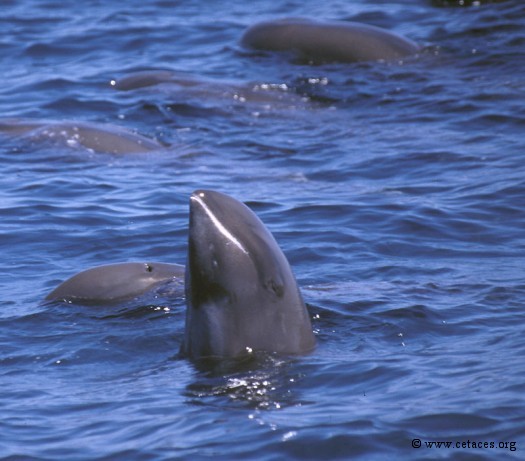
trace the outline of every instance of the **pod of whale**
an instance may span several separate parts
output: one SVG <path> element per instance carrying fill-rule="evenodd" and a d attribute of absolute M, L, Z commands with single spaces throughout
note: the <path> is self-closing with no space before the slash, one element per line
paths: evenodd
<path fill-rule="evenodd" d="M 377 27 L 360 23 L 339 21 L 323 22 L 300 18 L 290 18 L 258 23 L 248 28 L 241 39 L 241 43 L 244 47 L 260 50 L 293 52 L 314 62 L 329 62 L 333 61 L 346 62 L 381 60 L 393 60 L 417 53 L 420 48 L 417 44 L 410 40 L 387 30 Z"/>
<path fill-rule="evenodd" d="M 184 276 L 187 307 L 184 340 L 180 351 L 191 359 L 212 358 L 230 358 L 242 356 L 254 351 L 276 352 L 283 354 L 305 353 L 313 349 L 316 343 L 308 313 L 289 263 L 272 235 L 256 215 L 245 205 L 229 196 L 215 191 L 200 190 L 191 194 L 187 260 L 186 266 L 158 263 L 125 263 L 102 266 L 86 270 L 65 281 L 46 297 L 47 301 L 58 300 L 87 303 L 112 302 L 136 296 L 165 281 Z"/>
<path fill-rule="evenodd" d="M 60 122 L 16 119 L 2 119 L 0 123 L 0 133 L 17 136 L 24 136 L 34 140 L 55 141 L 74 147 L 80 146 L 93 151 L 113 154 L 142 153 L 161 149 L 165 147 L 153 140 L 115 125 L 83 122 L 64 121 Z"/>

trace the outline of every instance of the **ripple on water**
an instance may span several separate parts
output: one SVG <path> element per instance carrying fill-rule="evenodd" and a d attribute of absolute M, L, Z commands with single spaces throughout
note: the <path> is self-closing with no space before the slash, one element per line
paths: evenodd
<path fill-rule="evenodd" d="M 3 135 L 0 156 L 4 168 L 0 186 L 0 237 L 4 266 L 0 274 L 0 373 L 2 406 L 0 457 L 121 459 L 292 458 L 376 459 L 424 456 L 493 458 L 496 452 L 517 459 L 523 434 L 523 302 L 525 287 L 523 280 L 523 124 L 524 2 L 512 2 L 455 2 L 312 2 L 278 4 L 235 2 L 215 6 L 215 23 L 201 0 L 183 6 L 167 2 L 121 4 L 92 2 L 82 11 L 66 3 L 25 1 L 7 4 L 3 17 L 1 110 L 5 117 L 114 124 L 168 144 L 162 152 L 117 157 L 73 146 Z M 43 303 L 44 296 L 61 281 L 88 267 L 116 262 L 143 260 L 183 263 L 187 255 L 188 195 L 198 188 L 218 189 L 248 203 L 274 234 L 291 263 L 309 307 L 319 347 L 303 357 L 262 357 L 259 361 L 204 369 L 178 356 L 186 322 L 182 286 L 164 286 L 140 298 L 109 307 Z M 366 21 L 408 36 L 425 46 L 422 53 L 402 62 L 311 65 L 285 57 L 243 51 L 237 42 L 247 24 L 283 15 Z M 413 439 L 518 441 L 518 451 L 414 451 L 410 443 Z M 108 83 L 134 72 L 160 70 L 179 75 L 179 83 L 119 92 Z"/>

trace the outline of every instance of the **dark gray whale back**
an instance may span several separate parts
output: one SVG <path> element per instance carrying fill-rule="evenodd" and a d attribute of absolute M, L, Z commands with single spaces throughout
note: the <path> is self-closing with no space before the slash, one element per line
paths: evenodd
<path fill-rule="evenodd" d="M 416 53 L 419 49 L 418 45 L 408 39 L 381 28 L 360 23 L 339 21 L 327 22 L 318 22 L 306 19 L 284 19 L 259 23 L 247 29 L 241 40 L 241 44 L 246 47 L 260 50 L 277 51 L 293 51 L 315 62 L 328 62 L 332 61 L 349 62 L 377 60 L 392 60 Z"/>

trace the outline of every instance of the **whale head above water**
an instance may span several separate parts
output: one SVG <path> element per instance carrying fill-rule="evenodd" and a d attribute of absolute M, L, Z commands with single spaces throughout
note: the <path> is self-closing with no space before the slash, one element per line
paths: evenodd
<path fill-rule="evenodd" d="M 288 262 L 272 235 L 258 218 L 247 206 L 220 192 L 199 190 L 193 193 L 190 199 L 190 216 L 185 288 L 187 305 L 185 335 L 181 352 L 194 359 L 210 357 L 225 358 L 241 356 L 254 351 L 276 352 L 286 354 L 306 353 L 316 346 L 308 313 L 295 279 Z"/>

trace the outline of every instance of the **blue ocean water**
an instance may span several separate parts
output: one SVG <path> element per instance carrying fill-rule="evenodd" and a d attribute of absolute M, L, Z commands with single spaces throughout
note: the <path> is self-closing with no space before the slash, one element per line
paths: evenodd
<path fill-rule="evenodd" d="M 525 443 L 525 3 L 515 0 L 500 2 L 457 2 L 413 0 L 297 1 L 98 1 L 13 0 L 3 2 L 0 44 L 0 110 L 3 117 L 43 120 L 67 120 L 113 124 L 162 142 L 166 149 L 144 154 L 118 155 L 96 152 L 70 142 L 5 134 L 0 139 L 0 241 L 4 270 L 0 272 L 0 460 L 152 459 L 522 459 Z M 249 204 L 274 234 L 291 263 L 312 316 L 319 347 L 311 354 L 297 358 L 269 357 L 264 363 L 232 370 L 202 370 L 178 355 L 184 327 L 184 300 L 179 291 L 166 290 L 116 306 L 91 307 L 42 302 L 46 294 L 60 282 L 89 266 L 140 260 L 185 263 L 189 194 L 199 188 L 220 190 Z M 425 46 L 421 53 L 400 62 L 312 65 L 294 58 L 245 50 L 238 44 L 244 29 L 257 21 L 284 16 L 359 21 L 390 29 Z M 118 91 L 110 83 L 135 71 L 174 70 L 187 83 Z M 264 87 L 260 98 L 244 100 L 242 90 Z M 452 442 L 449 448 L 429 443 Z"/>

